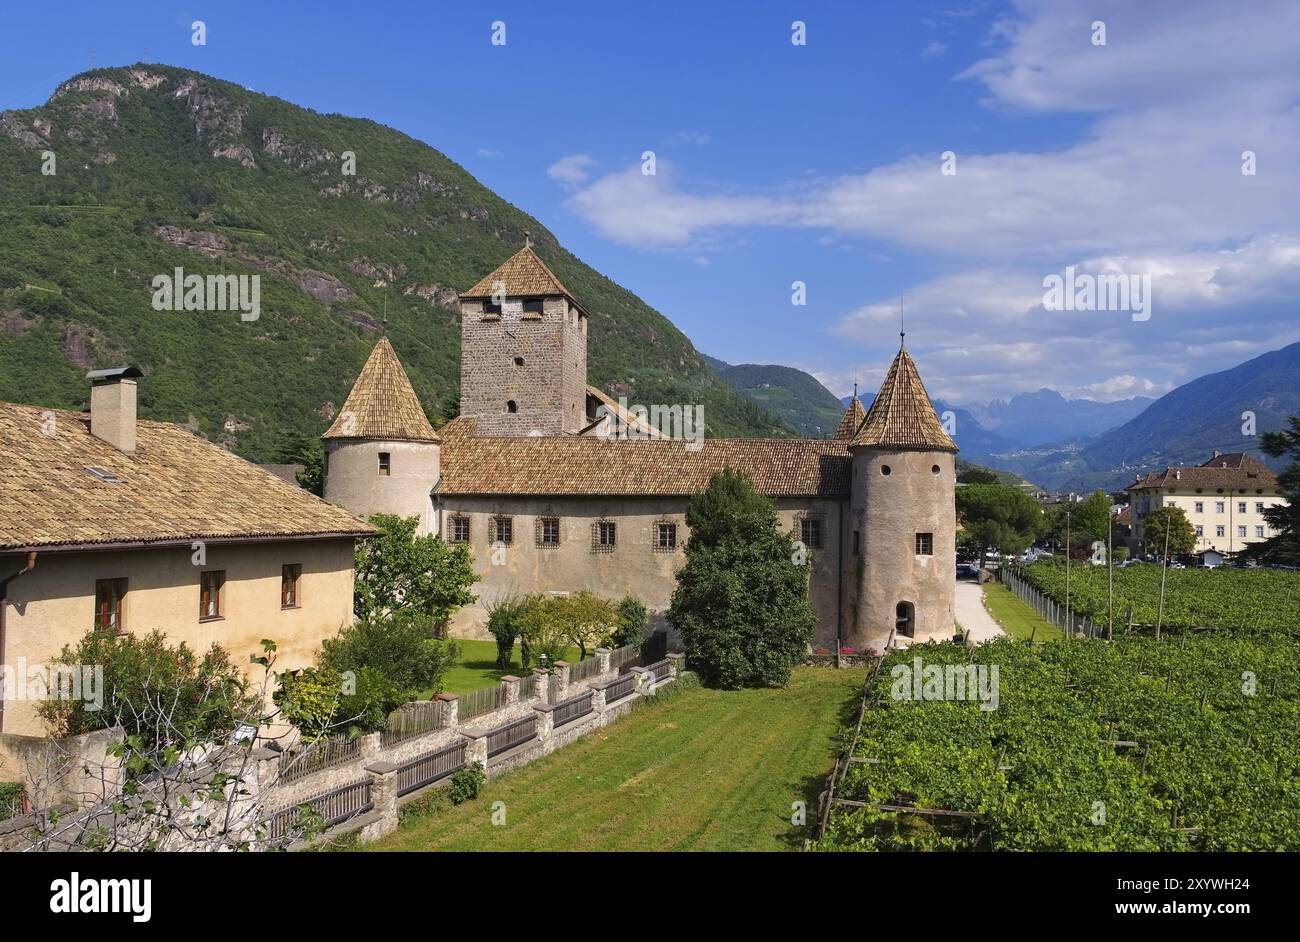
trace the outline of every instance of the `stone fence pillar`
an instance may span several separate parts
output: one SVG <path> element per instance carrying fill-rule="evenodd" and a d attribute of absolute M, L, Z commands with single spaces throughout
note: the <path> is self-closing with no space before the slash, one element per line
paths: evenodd
<path fill-rule="evenodd" d="M 455 728 L 459 722 L 458 695 L 447 693 L 438 693 L 435 698 L 442 704 L 442 721 L 445 728 Z"/>
<path fill-rule="evenodd" d="M 399 767 L 395 762 L 379 761 L 366 766 L 364 770 L 372 776 L 371 795 L 373 810 L 378 816 L 378 820 L 361 828 L 361 838 L 365 841 L 375 840 L 397 829 L 398 824 L 397 797 L 397 772 Z"/>
<path fill-rule="evenodd" d="M 472 765 L 476 762 L 486 768 L 488 756 L 487 731 L 480 729 L 462 729 L 461 733 L 466 739 L 465 762 L 467 766 Z"/>
<path fill-rule="evenodd" d="M 554 726 L 553 706 L 549 704 L 543 704 L 532 707 L 536 713 L 536 733 L 538 742 L 542 745 L 544 753 L 552 750 L 552 737 Z"/>
<path fill-rule="evenodd" d="M 505 703 L 508 705 L 519 703 L 520 685 L 521 681 L 519 677 L 512 675 L 503 675 L 500 680 L 505 692 Z"/>
<path fill-rule="evenodd" d="M 589 688 L 591 692 L 591 703 L 592 711 L 597 714 L 602 714 L 605 710 L 606 706 L 605 697 L 605 686 L 602 684 L 598 685 L 590 685 Z"/>
<path fill-rule="evenodd" d="M 635 685 L 635 691 L 642 696 L 648 696 L 653 694 L 654 688 L 654 673 L 644 667 L 637 666 L 630 670 L 637 678 Z"/>
<path fill-rule="evenodd" d="M 360 739 L 359 751 L 361 759 L 365 760 L 374 758 L 380 754 L 382 750 L 382 733 L 378 732 L 371 732 L 363 735 Z"/>
<path fill-rule="evenodd" d="M 669 663 L 670 672 L 670 676 L 675 677 L 679 676 L 685 669 L 685 662 L 686 654 L 679 652 L 675 652 L 667 654 L 667 659 Z"/>
<path fill-rule="evenodd" d="M 594 651 L 599 664 L 598 672 L 602 674 L 609 672 L 611 669 L 612 650 L 604 647 L 597 647 Z"/>
<path fill-rule="evenodd" d="M 554 664 L 554 682 L 553 693 L 555 701 L 561 701 L 566 698 L 569 686 L 570 666 L 567 661 L 557 660 Z"/>
<path fill-rule="evenodd" d="M 550 698 L 550 684 L 549 679 L 551 675 L 547 668 L 533 668 L 532 672 L 535 682 L 535 695 L 544 703 L 549 702 Z"/>

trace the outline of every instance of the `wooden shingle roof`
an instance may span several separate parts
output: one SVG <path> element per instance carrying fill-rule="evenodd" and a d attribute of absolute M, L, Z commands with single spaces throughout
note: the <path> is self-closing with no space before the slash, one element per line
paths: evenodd
<path fill-rule="evenodd" d="M 429 422 L 411 385 L 408 377 L 387 337 L 382 337 L 375 346 L 341 409 L 322 438 L 356 438 L 401 441 L 439 442 L 439 437 Z"/>
<path fill-rule="evenodd" d="M 850 447 L 872 447 L 889 449 L 958 452 L 958 446 L 943 429 L 913 361 L 904 347 L 896 356 L 869 411 L 851 442 Z"/>
<path fill-rule="evenodd" d="M 474 435 L 475 419 L 463 416 L 443 426 L 442 479 L 437 492 L 452 495 L 575 495 L 686 496 L 704 491 L 713 473 L 729 467 L 746 472 L 758 491 L 772 497 L 846 497 L 850 491 L 850 459 L 845 442 L 793 439 L 705 439 L 697 451 L 688 450 L 688 442 L 619 440 L 583 436 L 491 437 Z"/>
<path fill-rule="evenodd" d="M 866 414 L 860 399 L 855 394 L 843 415 L 832 438 L 838 441 L 852 441 Z"/>
<path fill-rule="evenodd" d="M 128 455 L 89 433 L 89 414 L 4 403 L 0 405 L 0 550 L 70 547 L 91 544 L 148 544 L 201 540 L 240 540 L 369 535 L 376 531 L 355 516 L 170 423 L 138 421 L 136 452 Z M 103 469 L 98 476 L 86 468 Z"/>
<path fill-rule="evenodd" d="M 463 299 L 489 298 L 499 294 L 509 297 L 533 297 L 562 296 L 574 300 L 570 293 L 537 254 L 531 245 L 527 245 L 461 295 Z"/>

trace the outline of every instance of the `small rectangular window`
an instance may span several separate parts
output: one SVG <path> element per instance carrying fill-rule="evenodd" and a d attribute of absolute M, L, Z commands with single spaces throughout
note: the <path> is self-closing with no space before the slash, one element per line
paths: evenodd
<path fill-rule="evenodd" d="M 127 579 L 123 578 L 96 580 L 95 587 L 96 594 L 95 611 L 95 630 L 119 633 L 124 630 L 124 600 L 127 590 Z"/>
<path fill-rule="evenodd" d="M 1195 505 L 1195 512 L 1199 514 L 1204 512 L 1204 502 L 1200 501 L 1196 501 L 1194 507 Z"/>
<path fill-rule="evenodd" d="M 1204 527 L 1201 525 L 1195 525 L 1195 532 L 1198 537 L 1203 536 L 1204 532 Z"/>
<path fill-rule="evenodd" d="M 1258 538 L 1264 538 L 1265 534 L 1265 526 L 1255 526 L 1255 536 Z"/>
<path fill-rule="evenodd" d="M 389 452 L 378 452 L 378 474 L 381 476 L 390 476 L 391 472 L 391 457 Z"/>
<path fill-rule="evenodd" d="M 616 544 L 616 524 L 611 521 L 598 521 L 592 525 L 592 551 L 599 553 L 613 552 Z"/>
<path fill-rule="evenodd" d="M 915 534 L 915 551 L 916 555 L 933 556 L 933 533 L 921 533 L 919 532 Z"/>
<path fill-rule="evenodd" d="M 1221 537 L 1225 537 L 1225 527 L 1222 525 L 1218 525 L 1216 528 L 1216 536 Z"/>
<path fill-rule="evenodd" d="M 527 299 L 523 301 L 522 316 L 526 318 L 540 318 L 543 314 L 543 299 Z"/>
<path fill-rule="evenodd" d="M 1221 514 L 1225 512 L 1225 501 L 1216 501 L 1216 513 Z"/>
<path fill-rule="evenodd" d="M 818 548 L 822 546 L 822 520 L 818 517 L 801 517 L 799 523 L 799 532 L 800 540 L 807 548 Z"/>
<path fill-rule="evenodd" d="M 560 546 L 560 519 L 553 517 L 541 517 L 536 520 L 536 546 L 550 548 Z"/>
<path fill-rule="evenodd" d="M 1237 535 L 1239 538 L 1243 538 L 1247 536 L 1247 526 L 1237 526 Z"/>
<path fill-rule="evenodd" d="M 501 304 L 489 300 L 483 302 L 482 312 L 484 319 L 491 319 L 500 318 L 502 311 Z"/>
<path fill-rule="evenodd" d="M 200 573 L 200 609 L 199 616 L 200 620 L 207 620 L 222 618 L 222 598 L 225 579 L 225 571 L 208 571 Z"/>
<path fill-rule="evenodd" d="M 1264 513 L 1265 507 L 1264 502 L 1255 502 L 1255 513 L 1260 514 Z"/>
<path fill-rule="evenodd" d="M 513 541 L 513 518 L 509 516 L 495 516 L 490 518 L 490 526 L 489 543 L 499 543 L 510 545 Z"/>
<path fill-rule="evenodd" d="M 281 601 L 282 609 L 296 608 L 300 606 L 299 586 L 302 569 L 301 564 L 288 564 L 282 566 Z"/>
<path fill-rule="evenodd" d="M 456 544 L 469 542 L 470 538 L 470 517 L 462 515 L 457 515 L 450 518 L 449 525 L 449 542 Z"/>
<path fill-rule="evenodd" d="M 673 552 L 677 546 L 677 524 L 669 522 L 655 523 L 655 538 L 654 549 L 658 552 Z"/>
<path fill-rule="evenodd" d="M 1242 514 L 1247 514 L 1247 502 L 1242 501 L 1237 503 L 1237 513 Z"/>

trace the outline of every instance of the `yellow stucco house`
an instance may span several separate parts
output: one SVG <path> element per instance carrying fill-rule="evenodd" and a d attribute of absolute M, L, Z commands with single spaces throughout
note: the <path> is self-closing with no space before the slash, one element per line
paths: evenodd
<path fill-rule="evenodd" d="M 284 481 L 173 424 L 136 420 L 137 368 L 92 371 L 91 407 L 88 414 L 0 402 L 0 664 L 8 668 L 4 702 L 0 702 L 0 734 L 44 735 L 37 705 L 18 686 L 18 671 L 36 668 L 93 629 L 144 634 L 155 629 L 201 653 L 216 642 L 238 663 L 247 665 L 265 637 L 278 643 L 277 670 L 307 666 L 322 641 L 352 621 L 354 544 L 375 530 L 350 513 Z"/>

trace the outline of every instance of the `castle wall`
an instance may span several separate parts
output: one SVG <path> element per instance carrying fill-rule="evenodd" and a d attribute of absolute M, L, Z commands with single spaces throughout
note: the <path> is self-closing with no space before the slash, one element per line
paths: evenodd
<path fill-rule="evenodd" d="M 420 518 L 419 535 L 435 532 L 429 493 L 440 477 L 440 445 L 432 442 L 387 442 L 347 439 L 325 439 L 328 462 L 323 491 L 324 498 L 365 519 L 374 514 L 381 513 Z M 390 454 L 389 476 L 379 474 L 379 456 L 382 451 Z"/>
<path fill-rule="evenodd" d="M 846 624 L 853 626 L 846 633 L 846 643 L 857 649 L 867 645 L 881 649 L 895 625 L 897 603 L 906 602 L 914 605 L 915 640 L 951 638 L 954 629 L 953 606 L 955 591 L 955 459 L 949 452 L 854 450 L 850 529 L 859 531 L 861 553 L 851 560 L 854 597 Z M 932 534 L 933 555 L 916 554 L 916 533 Z"/>
<path fill-rule="evenodd" d="M 524 314 L 522 298 L 506 298 L 499 316 L 485 314 L 483 300 L 462 301 L 462 347 L 460 385 L 460 415 L 476 417 L 478 435 L 554 435 L 575 431 L 585 423 L 586 377 L 586 317 L 564 297 L 544 298 L 541 316 Z M 517 412 L 509 413 L 507 402 L 514 402 Z"/>
<path fill-rule="evenodd" d="M 628 593 L 641 599 L 651 612 L 652 624 L 661 624 L 676 585 L 675 572 L 685 561 L 684 547 L 689 534 L 685 521 L 687 498 L 631 497 L 527 497 L 495 496 L 473 497 L 448 495 L 438 498 L 438 511 L 445 533 L 450 536 L 449 517 L 465 514 L 470 520 L 470 546 L 480 581 L 474 588 L 479 600 L 454 615 L 450 632 L 457 637 L 486 638 L 487 606 L 504 595 L 588 590 L 604 598 L 617 599 Z M 843 502 L 829 499 L 777 500 L 782 530 L 794 529 L 799 514 L 811 513 L 821 517 L 823 545 L 808 552 L 811 569 L 810 598 L 817 620 L 814 645 L 834 649 L 840 587 L 839 571 Z M 489 543 L 489 518 L 499 514 L 513 518 L 513 543 L 495 553 Z M 592 525 L 602 519 L 616 522 L 617 542 L 612 552 L 593 552 Z M 537 546 L 536 523 L 539 517 L 559 517 L 561 534 L 559 546 Z M 654 547 L 656 522 L 677 524 L 677 549 L 662 553 Z"/>

